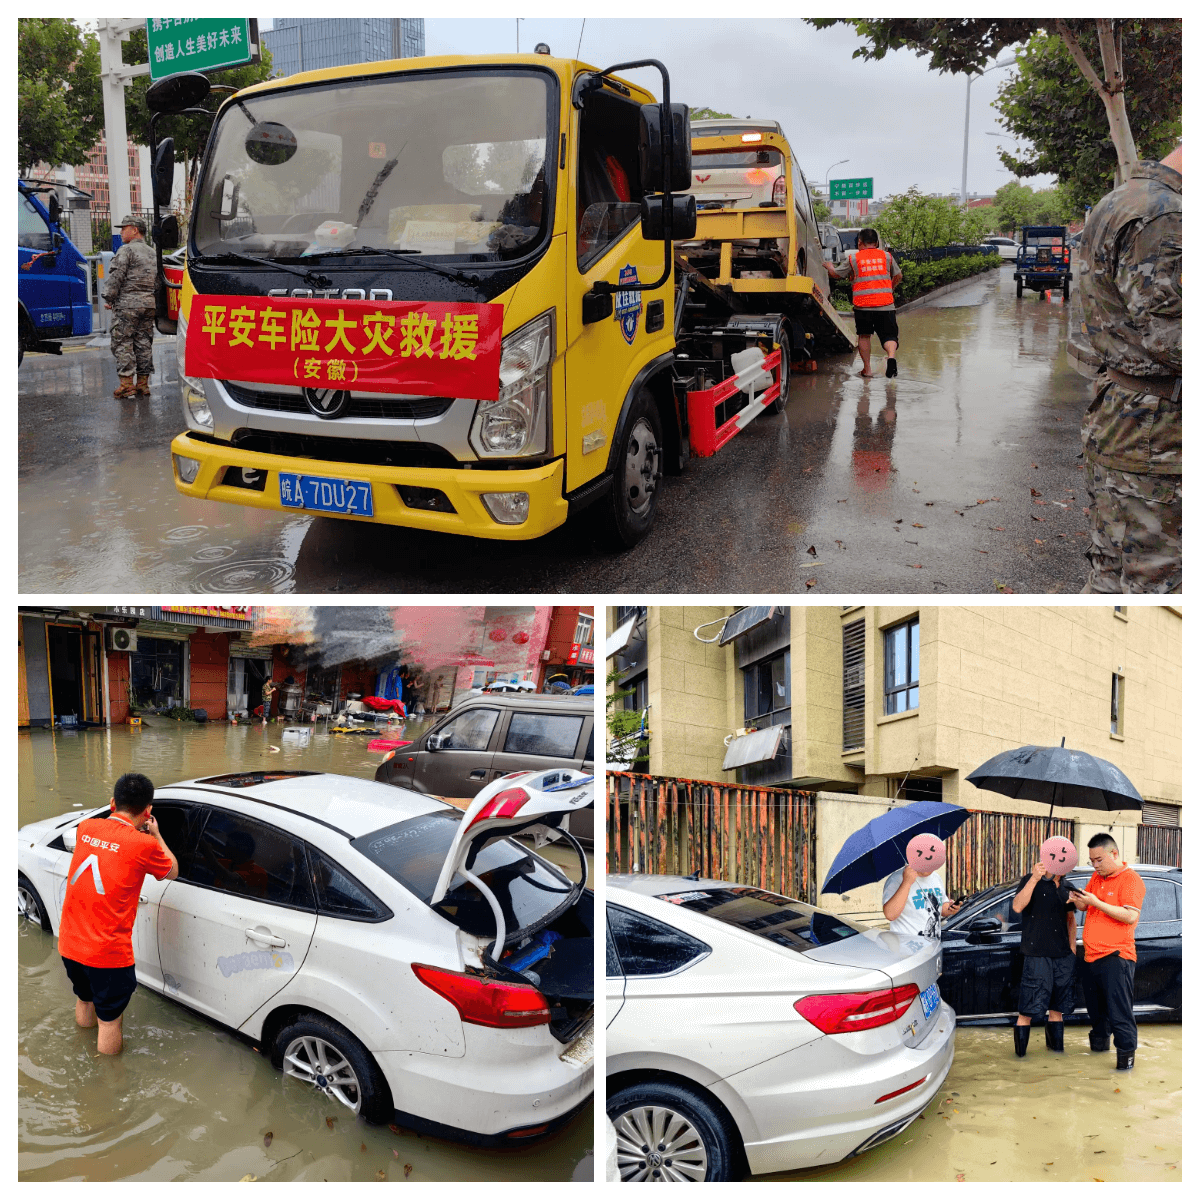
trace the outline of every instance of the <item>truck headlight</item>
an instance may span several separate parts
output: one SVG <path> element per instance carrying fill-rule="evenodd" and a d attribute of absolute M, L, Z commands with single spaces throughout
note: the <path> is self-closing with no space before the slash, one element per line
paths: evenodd
<path fill-rule="evenodd" d="M 551 402 L 550 372 L 554 357 L 554 311 L 550 309 L 503 339 L 498 400 L 492 402 L 482 401 L 477 404 L 470 435 L 470 446 L 482 457 L 507 457 L 543 454 L 548 449 Z"/>
<path fill-rule="evenodd" d="M 187 376 L 184 372 L 186 348 L 187 321 L 181 314 L 177 322 L 176 344 L 177 366 L 186 418 L 190 426 L 210 431 L 214 429 L 214 418 L 205 394 L 202 380 Z"/>

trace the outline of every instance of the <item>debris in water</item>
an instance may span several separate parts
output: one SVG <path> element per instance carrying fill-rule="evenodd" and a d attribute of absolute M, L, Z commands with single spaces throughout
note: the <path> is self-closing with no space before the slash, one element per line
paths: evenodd
<path fill-rule="evenodd" d="M 810 545 L 806 552 L 815 558 L 817 556 L 817 552 L 814 545 Z"/>
<path fill-rule="evenodd" d="M 408 1178 L 411 1173 L 413 1169 L 412 1165 L 407 1162 L 404 1166 L 404 1172 L 405 1178 Z"/>
<path fill-rule="evenodd" d="M 923 564 L 907 564 L 912 569 L 923 569 Z"/>
<path fill-rule="evenodd" d="M 917 528 L 925 528 L 925 526 L 919 523 L 912 523 L 912 527 Z"/>
<path fill-rule="evenodd" d="M 366 1143 L 360 1143 L 360 1151 L 362 1152 L 366 1152 L 367 1148 L 365 1144 Z"/>
<path fill-rule="evenodd" d="M 257 1181 L 257 1177 L 251 1174 L 246 1174 L 241 1178 L 240 1182 Z"/>
<path fill-rule="evenodd" d="M 929 507 L 934 506 L 934 502 L 925 502 L 925 506 Z"/>
<path fill-rule="evenodd" d="M 273 1132 L 269 1131 L 265 1134 L 263 1141 L 264 1147 L 270 1148 L 273 1138 Z"/>
<path fill-rule="evenodd" d="M 385 1181 L 387 1177 L 386 1170 L 382 1169 L 377 1172 L 376 1177 L 377 1181 Z"/>
<path fill-rule="evenodd" d="M 1000 526 L 996 526 L 992 527 L 988 527 L 994 531 L 1004 531 L 1006 527 Z"/>
<path fill-rule="evenodd" d="M 337 1119 L 336 1117 L 326 1117 L 326 1123 L 328 1128 L 332 1130 Z"/>
<path fill-rule="evenodd" d="M 1030 488 L 1030 493 L 1032 497 L 1039 497 L 1044 494 L 1034 488 Z"/>
<path fill-rule="evenodd" d="M 805 581 L 806 589 L 810 589 L 816 585 L 817 581 L 814 577 Z"/>

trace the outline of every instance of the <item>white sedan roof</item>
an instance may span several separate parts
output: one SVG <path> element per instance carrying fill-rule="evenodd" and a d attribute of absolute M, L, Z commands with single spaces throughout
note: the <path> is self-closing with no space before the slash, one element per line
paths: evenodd
<path fill-rule="evenodd" d="M 186 798 L 199 799 L 200 794 L 217 795 L 227 802 L 245 797 L 321 821 L 356 837 L 416 816 L 451 807 L 439 799 L 379 782 L 329 773 L 309 773 L 256 771 L 183 781 L 156 789 L 157 798 L 165 799 L 172 793 L 192 793 Z"/>

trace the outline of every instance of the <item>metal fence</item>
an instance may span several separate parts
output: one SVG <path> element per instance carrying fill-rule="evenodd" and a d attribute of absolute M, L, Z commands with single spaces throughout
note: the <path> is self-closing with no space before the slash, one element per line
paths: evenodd
<path fill-rule="evenodd" d="M 998 254 L 997 248 L 991 245 L 948 245 L 922 249 L 892 249 L 893 256 L 899 261 L 924 262 L 956 257 L 994 254 Z"/>
<path fill-rule="evenodd" d="M 93 246 L 98 250 L 108 250 L 112 233 L 119 232 L 111 228 L 111 211 L 104 209 L 93 209 L 90 214 Z M 153 210 L 135 210 L 131 213 L 120 213 L 118 218 L 130 215 L 141 218 L 145 222 L 147 229 L 147 240 L 153 244 L 149 232 L 153 225 Z"/>
<path fill-rule="evenodd" d="M 776 788 L 760 788 L 611 771 L 606 777 L 606 829 L 607 863 L 609 872 L 688 874 L 699 871 L 702 876 L 752 885 L 810 902 L 815 892 L 815 798 L 812 793 Z"/>
<path fill-rule="evenodd" d="M 1032 869 L 1042 842 L 1050 836 L 1062 836 L 1074 841 L 1075 822 L 1071 820 L 990 812 L 972 811 L 967 822 L 946 840 L 947 856 L 945 875 L 947 895 L 961 897 L 1020 876 Z"/>
<path fill-rule="evenodd" d="M 1181 826 L 1150 825 L 1140 824 L 1137 833 L 1137 851 L 1139 862 L 1143 863 L 1182 867 L 1182 830 Z"/>

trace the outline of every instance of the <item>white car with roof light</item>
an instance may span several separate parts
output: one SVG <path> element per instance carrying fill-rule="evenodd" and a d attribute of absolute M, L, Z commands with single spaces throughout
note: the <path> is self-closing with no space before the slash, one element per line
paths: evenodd
<path fill-rule="evenodd" d="M 861 925 L 808 904 L 753 887 L 707 879 L 649 875 L 608 875 L 607 882 L 607 1114 L 617 1127 L 619 1176 L 625 1181 L 722 1180 L 833 1163 L 867 1150 L 902 1132 L 935 1097 L 953 1062 L 955 1013 L 939 996 L 940 945 Z"/>
<path fill-rule="evenodd" d="M 312 772 L 250 772 L 192 780 L 156 789 L 152 810 L 164 838 L 180 861 L 178 880 L 144 882 L 132 937 L 138 982 L 252 1038 L 284 1075 L 305 1082 L 370 1122 L 394 1122 L 483 1145 L 508 1144 L 559 1128 L 586 1104 L 592 1092 L 593 910 L 585 853 L 565 827 L 572 813 L 593 804 L 594 780 L 578 771 L 559 769 L 511 774 L 484 787 L 465 812 L 434 798 L 372 781 Z M 56 934 L 77 827 L 84 818 L 110 816 L 107 808 L 38 821 L 18 831 L 18 910 Z M 511 836 L 524 831 L 538 844 L 561 839 L 579 854 L 581 877 L 577 883 Z"/>

